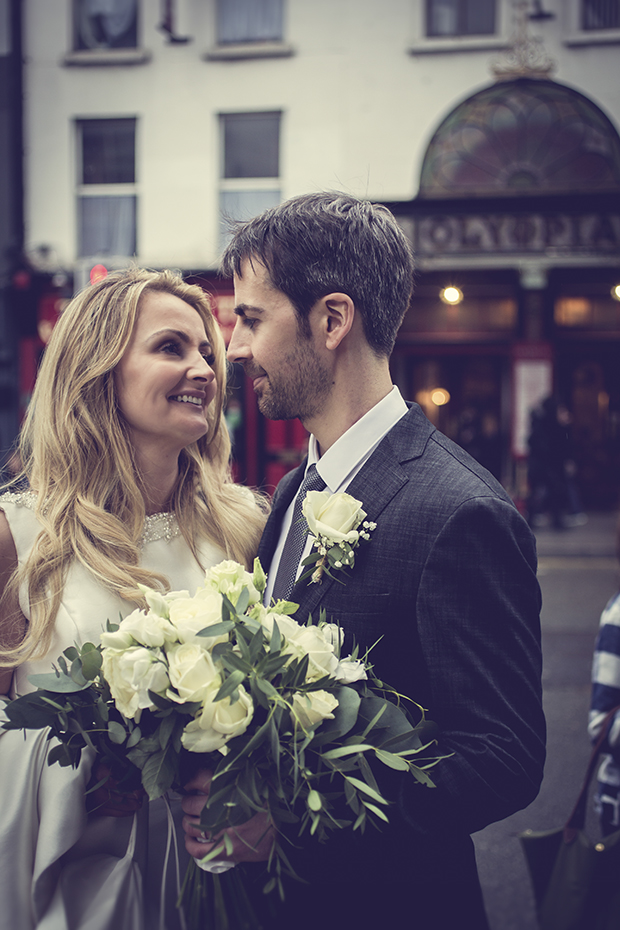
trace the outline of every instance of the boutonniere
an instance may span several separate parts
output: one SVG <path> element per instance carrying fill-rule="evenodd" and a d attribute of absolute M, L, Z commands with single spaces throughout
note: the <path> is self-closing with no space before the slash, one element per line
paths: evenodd
<path fill-rule="evenodd" d="M 370 540 L 370 532 L 376 528 L 376 524 L 365 520 L 367 514 L 362 508 L 362 502 L 345 493 L 332 494 L 328 491 L 308 491 L 303 503 L 302 511 L 308 525 L 310 535 L 314 537 L 313 544 L 313 551 L 303 560 L 302 565 L 310 567 L 301 575 L 299 580 L 310 577 L 311 583 L 320 583 L 324 572 L 336 580 L 334 572 L 354 567 L 355 561 L 355 550 L 361 542 Z"/>

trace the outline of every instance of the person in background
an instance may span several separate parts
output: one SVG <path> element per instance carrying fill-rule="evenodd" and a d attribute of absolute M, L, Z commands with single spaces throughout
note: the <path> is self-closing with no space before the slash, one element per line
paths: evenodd
<path fill-rule="evenodd" d="M 591 706 L 589 716 L 588 732 L 593 742 L 599 738 L 607 714 L 617 706 L 619 709 L 607 725 L 607 734 L 604 747 L 605 752 L 598 770 L 595 803 L 599 816 L 602 833 L 606 836 L 620 829 L 620 591 L 609 600 L 602 613 L 593 658 Z M 617 531 L 616 545 L 617 553 L 620 559 L 620 522 Z"/>

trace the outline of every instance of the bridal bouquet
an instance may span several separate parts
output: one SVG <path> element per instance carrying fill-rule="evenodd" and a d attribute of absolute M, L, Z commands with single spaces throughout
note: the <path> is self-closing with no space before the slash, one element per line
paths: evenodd
<path fill-rule="evenodd" d="M 342 655 L 343 630 L 323 617 L 300 625 L 293 617 L 298 605 L 281 601 L 267 608 L 261 602 L 267 579 L 257 559 L 252 575 L 236 562 L 226 561 L 207 571 L 204 584 L 193 596 L 181 590 L 164 594 L 143 587 L 148 609 L 135 611 L 117 624 L 108 623 L 100 644 L 67 648 L 52 673 L 29 678 L 38 689 L 7 704 L 8 729 L 49 727 L 49 739 L 56 738 L 48 756 L 49 763 L 77 766 L 84 747 L 94 748 L 122 791 L 141 786 L 151 800 L 174 788 L 182 791 L 191 758 L 214 773 L 201 821 L 201 830 L 218 844 L 204 860 L 222 857 L 230 843 L 226 833 L 265 811 L 275 835 L 265 891 L 284 893 L 282 875 L 293 873 L 282 841 L 288 830 L 325 839 L 333 829 L 363 830 L 368 822 L 388 821 L 387 805 L 370 763 L 373 759 L 413 777 L 423 785 L 433 787 L 428 771 L 439 759 L 433 751 L 434 728 L 416 704 L 416 723 L 410 717 L 403 698 L 376 678 L 367 656 Z M 224 926 L 221 882 L 236 882 L 233 898 L 243 898 L 239 867 L 221 876 L 205 873 L 191 863 L 182 898 L 191 927 Z"/>

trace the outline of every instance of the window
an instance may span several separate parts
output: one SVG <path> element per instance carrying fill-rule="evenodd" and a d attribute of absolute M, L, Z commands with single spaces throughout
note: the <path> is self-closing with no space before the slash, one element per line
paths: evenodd
<path fill-rule="evenodd" d="M 426 35 L 430 37 L 439 37 L 486 35 L 493 35 L 495 31 L 495 0 L 427 0 L 426 9 Z"/>
<path fill-rule="evenodd" d="M 137 0 L 73 0 L 74 42 L 73 48 L 77 51 L 137 47 Z"/>
<path fill-rule="evenodd" d="M 222 149 L 220 191 L 220 209 L 222 216 L 222 244 L 228 240 L 226 219 L 247 219 L 279 203 L 281 198 L 280 183 L 280 112 L 257 112 L 220 115 L 220 124 Z"/>
<path fill-rule="evenodd" d="M 582 0 L 581 17 L 582 30 L 620 29 L 620 0 Z"/>
<path fill-rule="evenodd" d="M 117 119 L 86 119 L 77 121 L 78 152 L 78 255 L 83 256 L 133 256 L 136 251 L 135 134 L 136 120 L 132 118 Z"/>
<path fill-rule="evenodd" d="M 217 0 L 217 44 L 257 42 L 278 42 L 282 40 L 283 32 L 283 0 Z"/>

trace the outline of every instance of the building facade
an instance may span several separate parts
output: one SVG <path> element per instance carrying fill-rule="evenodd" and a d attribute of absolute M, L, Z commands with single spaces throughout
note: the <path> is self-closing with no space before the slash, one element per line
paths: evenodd
<path fill-rule="evenodd" d="M 299 192 L 335 188 L 390 205 L 413 242 L 419 267 L 416 292 L 394 353 L 394 376 L 407 399 L 420 401 L 429 417 L 494 471 L 520 501 L 526 494 L 525 462 L 530 411 L 546 395 L 556 393 L 572 413 L 576 463 L 586 506 L 613 506 L 617 499 L 620 469 L 620 303 L 610 292 L 620 281 L 620 0 L 356 0 L 57 0 L 25 0 L 24 7 L 24 122 L 25 256 L 33 268 L 57 281 L 38 313 L 48 329 L 66 291 L 134 258 L 141 266 L 178 268 L 213 291 L 224 328 L 230 323 L 231 286 L 216 277 L 218 257 L 227 235 L 226 217 L 246 217 Z M 271 485 L 297 460 L 306 437 L 295 424 L 265 424 L 241 386 L 229 409 L 242 478 Z"/>

